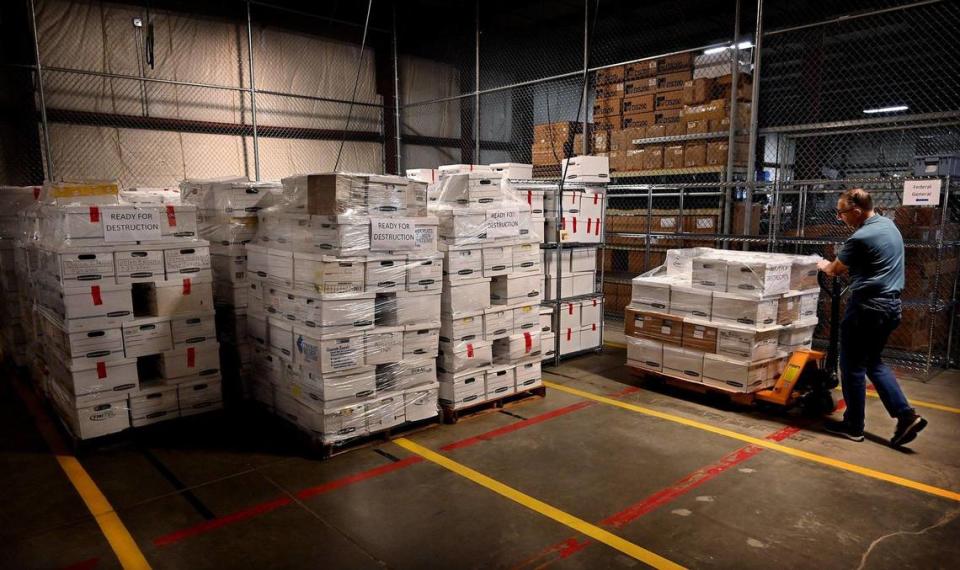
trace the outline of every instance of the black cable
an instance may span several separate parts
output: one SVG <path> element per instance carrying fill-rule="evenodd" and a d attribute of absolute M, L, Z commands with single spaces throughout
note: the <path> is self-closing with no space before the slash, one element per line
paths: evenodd
<path fill-rule="evenodd" d="M 360 51 L 358 58 L 357 70 L 353 92 L 348 109 L 348 113 L 346 123 L 339 147 L 336 161 L 334 171 L 338 171 L 341 157 L 345 141 L 352 117 L 352 112 L 356 97 L 362 70 L 363 56 L 368 32 L 373 0 L 368 0 L 368 7 L 365 20 Z"/>

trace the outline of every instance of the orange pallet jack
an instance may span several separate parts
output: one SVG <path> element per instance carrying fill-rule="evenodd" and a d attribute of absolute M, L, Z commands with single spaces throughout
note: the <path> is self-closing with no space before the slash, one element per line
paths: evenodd
<path fill-rule="evenodd" d="M 798 350 L 793 353 L 774 387 L 756 392 L 753 396 L 755 401 L 759 403 L 787 408 L 798 407 L 805 413 L 812 415 L 830 414 L 836 406 L 831 392 L 839 385 L 837 370 L 839 354 L 839 307 L 842 291 L 839 279 L 834 277 L 829 288 L 824 282 L 826 277 L 822 272 L 818 277 L 822 289 L 831 296 L 831 323 L 829 343 L 827 353 L 811 350 Z"/>

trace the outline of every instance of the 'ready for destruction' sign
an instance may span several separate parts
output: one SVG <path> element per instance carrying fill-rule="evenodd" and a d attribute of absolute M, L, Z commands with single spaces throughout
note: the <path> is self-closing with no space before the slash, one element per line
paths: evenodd
<path fill-rule="evenodd" d="M 111 208 L 103 213 L 104 240 L 108 242 L 155 241 L 161 239 L 161 232 L 160 213 L 155 209 L 128 208 Z"/>

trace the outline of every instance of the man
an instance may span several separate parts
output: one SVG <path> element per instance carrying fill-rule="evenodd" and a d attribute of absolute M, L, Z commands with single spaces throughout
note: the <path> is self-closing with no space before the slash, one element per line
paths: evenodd
<path fill-rule="evenodd" d="M 870 378 L 888 413 L 898 421 L 891 443 L 896 448 L 914 440 L 927 423 L 909 404 L 891 370 L 881 359 L 881 353 L 891 333 L 901 322 L 901 292 L 904 287 L 904 247 L 901 234 L 893 222 L 875 212 L 870 194 L 859 188 L 842 193 L 837 204 L 837 218 L 856 230 L 842 246 L 836 260 L 829 262 L 825 260 L 819 263 L 820 270 L 831 276 L 843 273 L 849 273 L 851 294 L 840 327 L 840 360 L 842 391 L 846 406 L 843 422 L 829 422 L 825 427 L 828 431 L 855 441 L 863 441 L 866 392 L 866 376 Z"/>

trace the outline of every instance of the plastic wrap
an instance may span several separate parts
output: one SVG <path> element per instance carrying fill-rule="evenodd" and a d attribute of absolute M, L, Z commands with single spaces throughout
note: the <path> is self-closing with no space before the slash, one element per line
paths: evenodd
<path fill-rule="evenodd" d="M 807 256 L 693 248 L 667 251 L 667 261 L 662 270 L 633 279 L 633 298 L 626 312 L 626 331 L 629 338 L 628 364 L 728 391 L 752 392 L 775 384 L 790 351 L 811 347 L 820 292 L 816 282 L 818 256 Z"/>

